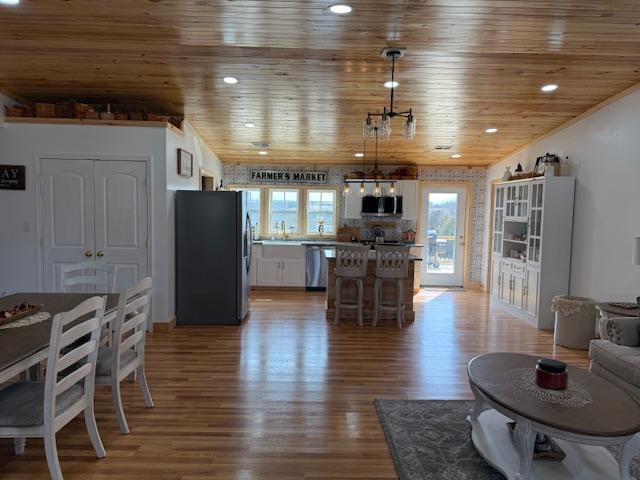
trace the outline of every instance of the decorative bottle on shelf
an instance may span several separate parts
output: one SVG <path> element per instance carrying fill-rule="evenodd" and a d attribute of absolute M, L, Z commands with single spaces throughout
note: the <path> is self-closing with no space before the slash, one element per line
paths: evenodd
<path fill-rule="evenodd" d="M 507 166 L 503 175 L 502 179 L 503 181 L 507 181 L 511 180 L 512 176 L 511 169 L 510 171 L 510 166 Z"/>

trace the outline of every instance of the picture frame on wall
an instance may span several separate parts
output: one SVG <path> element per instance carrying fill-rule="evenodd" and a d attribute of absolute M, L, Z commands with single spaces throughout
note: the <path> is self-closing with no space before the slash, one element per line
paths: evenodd
<path fill-rule="evenodd" d="M 193 155 L 185 150 L 181 149 L 178 149 L 177 162 L 177 171 L 178 175 L 186 177 L 193 177 Z"/>

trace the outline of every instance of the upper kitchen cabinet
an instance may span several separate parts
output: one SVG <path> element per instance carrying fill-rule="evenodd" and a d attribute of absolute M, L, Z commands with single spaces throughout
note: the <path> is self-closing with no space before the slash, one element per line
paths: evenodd
<path fill-rule="evenodd" d="M 349 193 L 344 196 L 343 197 L 345 205 L 345 219 L 360 219 L 361 217 L 362 200 L 359 191 L 359 185 L 354 183 L 350 185 Z"/>
<path fill-rule="evenodd" d="M 402 219 L 416 221 L 418 213 L 418 202 L 419 182 L 416 180 L 402 180 L 397 183 L 398 194 L 402 196 L 402 206 L 403 208 Z"/>

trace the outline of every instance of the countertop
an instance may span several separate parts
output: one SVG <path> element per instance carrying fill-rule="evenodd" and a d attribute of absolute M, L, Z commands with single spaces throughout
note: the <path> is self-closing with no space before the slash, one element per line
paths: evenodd
<path fill-rule="evenodd" d="M 336 255 L 334 250 L 328 249 L 324 251 L 325 257 L 329 260 L 335 259 Z M 413 254 L 409 254 L 409 262 L 421 261 L 423 260 L 421 257 Z M 376 261 L 376 254 L 375 250 L 369 250 L 368 261 Z"/>
<path fill-rule="evenodd" d="M 343 242 L 332 240 L 254 240 L 253 244 L 276 245 L 308 246 L 327 246 L 350 245 L 358 245 L 362 242 Z M 423 247 L 423 244 L 411 243 L 404 244 L 411 247 Z"/>

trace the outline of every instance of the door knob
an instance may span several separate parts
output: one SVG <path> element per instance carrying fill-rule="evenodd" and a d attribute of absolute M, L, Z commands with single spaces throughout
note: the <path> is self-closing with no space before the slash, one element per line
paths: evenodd
<path fill-rule="evenodd" d="M 97 257 L 102 257 L 104 256 L 104 252 L 103 251 L 99 251 L 96 253 Z"/>
<path fill-rule="evenodd" d="M 92 251 L 91 251 L 88 250 L 84 252 L 84 256 L 87 257 L 91 257 L 93 255 Z"/>

